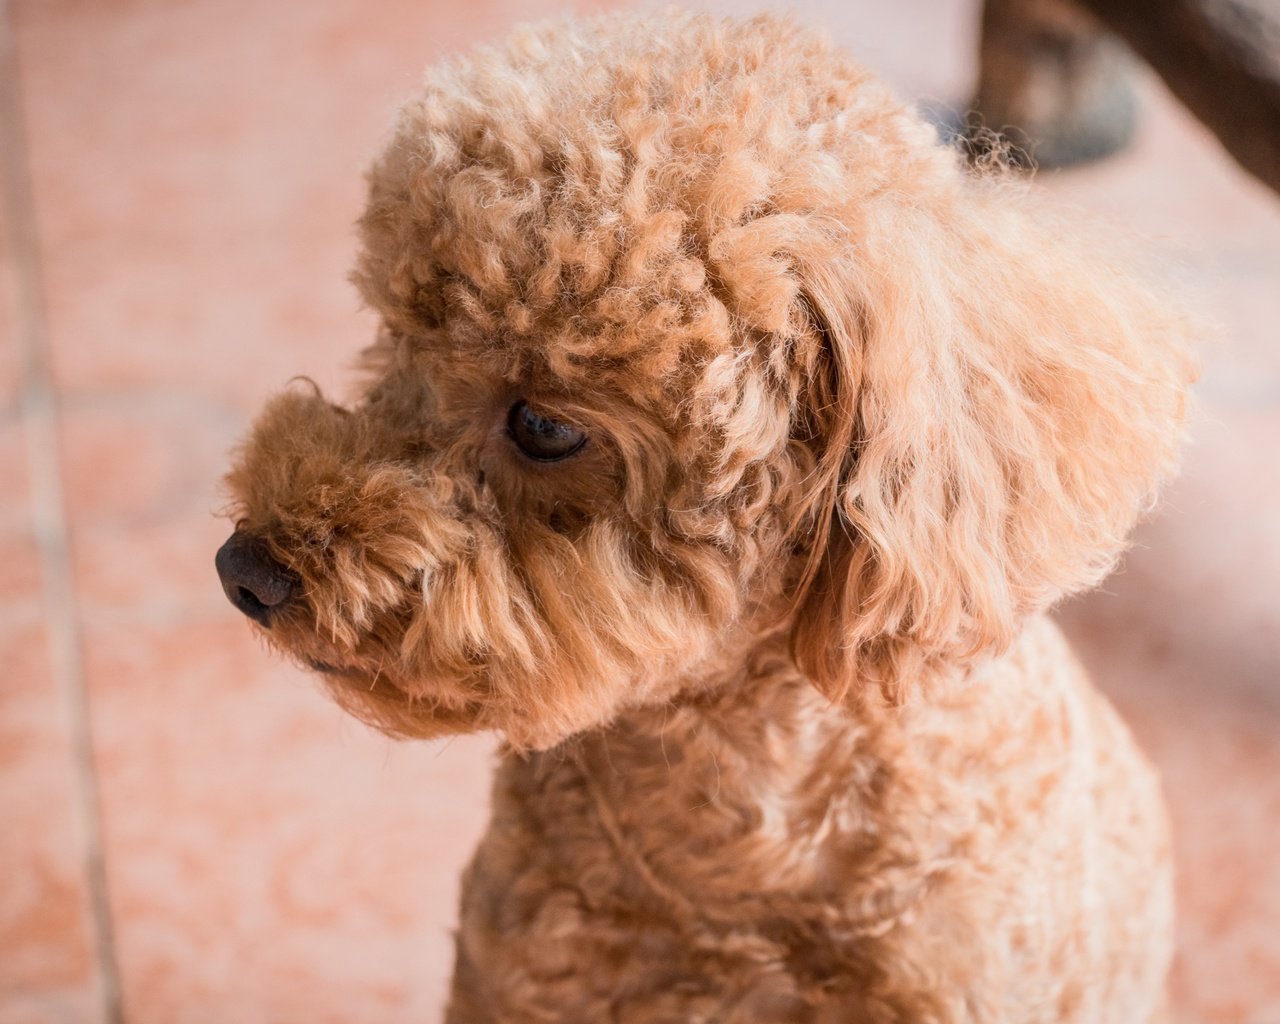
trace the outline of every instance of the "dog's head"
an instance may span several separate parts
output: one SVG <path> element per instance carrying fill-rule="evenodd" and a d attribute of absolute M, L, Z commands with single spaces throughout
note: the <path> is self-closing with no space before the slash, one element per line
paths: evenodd
<path fill-rule="evenodd" d="M 764 638 L 787 637 L 800 669 L 833 696 L 869 680 L 888 689 L 1008 643 L 1022 618 L 1107 570 L 1176 453 L 1190 368 L 1180 311 L 1012 187 L 968 176 L 926 125 L 838 52 L 783 21 L 733 23 L 669 14 L 535 28 L 433 73 L 372 170 L 355 282 L 383 325 L 365 357 L 369 383 L 349 408 L 295 385 L 266 407 L 229 477 L 238 531 L 218 558 L 227 591 L 279 647 L 323 672 L 340 701 L 389 731 L 412 736 L 493 727 L 519 746 L 540 747 L 693 685 L 730 682 Z"/>

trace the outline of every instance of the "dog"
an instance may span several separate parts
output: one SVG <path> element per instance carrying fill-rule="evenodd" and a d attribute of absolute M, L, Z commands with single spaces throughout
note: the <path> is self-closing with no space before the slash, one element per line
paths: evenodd
<path fill-rule="evenodd" d="M 925 122 L 840 51 L 786 19 L 727 20 L 669 11 L 544 24 L 433 69 L 371 170 L 354 283 L 380 320 L 355 401 L 337 405 L 309 385 L 291 385 L 264 408 L 227 476 L 237 528 L 216 558 L 225 592 L 273 646 L 318 673 L 343 707 L 398 738 L 493 730 L 505 740 L 489 826 L 464 879 L 449 1022 L 787 1022 L 1061 1022 L 1143 1024 L 1163 1019 L 1172 933 L 1171 852 L 1158 778 L 1110 706 L 1091 686 L 1045 609 L 1106 575 L 1176 463 L 1186 426 L 1199 326 L 1180 301 L 1109 239 L 997 173 L 973 175 Z"/>

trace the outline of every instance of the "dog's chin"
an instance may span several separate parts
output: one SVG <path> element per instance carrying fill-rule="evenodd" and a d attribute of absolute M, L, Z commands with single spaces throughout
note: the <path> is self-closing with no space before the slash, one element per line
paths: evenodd
<path fill-rule="evenodd" d="M 606 723 L 613 715 L 600 708 L 564 709 L 550 720 L 527 714 L 503 715 L 499 709 L 478 699 L 449 700 L 425 694 L 423 685 L 403 686 L 390 679 L 385 672 L 372 673 L 365 669 L 307 657 L 299 660 L 303 666 L 319 675 L 329 694 L 344 711 L 380 732 L 397 739 L 436 739 L 486 731 L 498 735 L 509 749 L 523 752 L 548 750 L 581 733 Z"/>
<path fill-rule="evenodd" d="M 395 738 L 410 739 L 433 739 L 495 728 L 482 704 L 472 700 L 457 704 L 407 691 L 381 671 L 374 672 L 358 667 L 307 657 L 299 659 L 304 667 L 318 674 L 329 693 L 339 706 L 362 722 Z"/>

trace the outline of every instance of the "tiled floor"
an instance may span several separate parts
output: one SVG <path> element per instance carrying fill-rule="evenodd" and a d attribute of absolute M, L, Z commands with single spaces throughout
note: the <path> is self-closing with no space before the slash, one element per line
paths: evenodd
<path fill-rule="evenodd" d="M 361 193 L 360 169 L 426 61 L 560 3 L 330 0 L 260 3 L 249 0 L 23 0 L 4 8 L 0 152 L 7 196 L 0 254 L 0 1024 L 61 1021 L 220 1022 L 426 1021 L 436 1019 L 448 963 L 456 877 L 484 817 L 490 741 L 395 747 L 342 718 L 305 678 L 258 650 L 213 580 L 210 556 L 226 531 L 215 487 L 227 450 L 262 398 L 296 372 L 334 386 L 372 326 L 344 280 Z M 1171 245 L 1227 330 L 1205 376 L 1200 437 L 1162 515 L 1146 527 L 1124 573 L 1061 613 L 1084 655 L 1164 768 L 1178 829 L 1182 915 L 1175 992 L 1182 1022 L 1280 1024 L 1280 313 L 1280 202 L 1239 174 L 1200 129 L 1151 86 L 1142 138 L 1132 152 L 1106 165 L 1044 182 L 1067 199 Z M 799 5 L 912 96 L 962 102 L 971 73 L 973 1 L 811 2 Z"/>

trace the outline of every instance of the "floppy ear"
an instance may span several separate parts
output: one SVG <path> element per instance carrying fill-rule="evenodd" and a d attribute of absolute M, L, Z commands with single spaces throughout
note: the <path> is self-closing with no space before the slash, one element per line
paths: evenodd
<path fill-rule="evenodd" d="M 838 697 L 856 680 L 876 680 L 891 694 L 934 669 L 1010 644 L 1023 617 L 1099 580 L 1113 565 L 1130 531 L 1176 463 L 1194 365 L 1189 346 L 1197 327 L 1178 302 L 1139 277 L 1073 225 L 1031 207 L 1025 193 L 997 182 L 970 179 L 932 200 L 874 199 L 856 213 L 842 257 L 797 264 L 808 304 L 825 336 L 825 367 L 812 378 L 810 418 L 820 436 L 815 513 L 808 520 L 818 525 L 792 639 L 797 662 L 823 690 Z"/>

